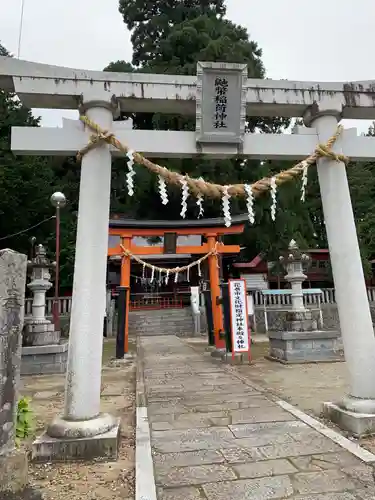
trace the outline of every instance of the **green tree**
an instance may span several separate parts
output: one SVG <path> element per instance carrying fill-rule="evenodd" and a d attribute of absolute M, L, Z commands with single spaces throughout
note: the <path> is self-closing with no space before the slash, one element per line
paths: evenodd
<path fill-rule="evenodd" d="M 365 162 L 350 164 L 347 169 L 349 183 L 357 229 L 364 270 L 366 277 L 371 277 L 371 269 L 370 260 L 375 259 L 375 162 Z M 375 138 L 375 123 L 370 127 L 367 135 Z"/>
<path fill-rule="evenodd" d="M 250 40 L 247 30 L 225 19 L 226 10 L 224 1 L 176 0 L 148 2 L 137 0 L 120 0 L 120 10 L 126 25 L 132 32 L 134 71 L 195 75 L 197 60 L 223 61 L 247 63 L 250 77 L 264 78 L 265 72 L 261 59 L 261 51 L 256 42 Z M 278 193 L 279 210 L 275 223 L 270 222 L 269 209 L 269 197 L 265 196 L 256 202 L 257 212 L 257 221 L 254 227 L 248 228 L 240 243 L 246 244 L 250 257 L 257 251 L 264 251 L 273 258 L 277 257 L 280 250 L 285 248 L 292 236 L 304 247 L 328 247 L 316 168 L 311 168 L 309 173 L 308 196 L 305 204 L 300 203 L 300 182 L 281 188 Z M 199 161 L 185 160 L 158 160 L 163 164 L 177 171 L 220 183 L 251 182 L 263 176 L 268 176 L 290 165 L 285 162 L 266 162 L 262 164 L 253 161 L 244 163 L 239 160 L 214 161 L 200 158 Z M 118 210 L 126 206 L 125 212 L 137 217 L 178 217 L 180 194 L 176 189 L 170 189 L 170 203 L 165 208 L 160 204 L 155 179 L 148 173 L 138 168 L 137 191 L 134 200 L 127 199 L 125 186 L 121 184 L 122 173 L 126 165 L 124 161 L 117 166 L 117 190 L 122 196 L 116 200 Z M 361 246 L 362 256 L 375 256 L 375 219 L 372 201 L 373 187 L 372 165 L 357 165 L 353 168 L 349 167 L 348 174 Z M 194 130 L 194 121 L 185 117 L 145 113 L 132 116 L 135 128 L 171 130 Z M 277 119 L 248 119 L 248 130 L 277 133 L 282 131 L 289 121 Z M 220 215 L 219 203 L 207 201 L 205 216 Z M 245 210 L 244 201 L 233 200 L 233 212 Z M 129 63 L 117 64 L 114 69 L 128 71 Z M 191 199 L 190 215 L 195 216 L 194 203 Z"/>
<path fill-rule="evenodd" d="M 250 77 L 263 78 L 265 73 L 261 57 L 261 51 L 255 42 L 249 40 L 249 36 L 246 29 L 233 23 L 228 20 L 216 17 L 212 15 L 205 14 L 192 19 L 188 19 L 174 26 L 166 37 L 162 39 L 154 53 L 154 57 L 144 65 L 147 70 L 172 74 L 185 74 L 192 75 L 196 73 L 196 61 L 214 61 L 247 63 Z"/>
<path fill-rule="evenodd" d="M 73 213 L 77 209 L 78 197 L 79 175 L 76 164 L 60 158 L 53 159 L 34 156 L 15 156 L 10 149 L 11 141 L 11 126 L 39 126 L 39 118 L 34 117 L 29 109 L 21 104 L 14 94 L 0 90 L 0 228 L 0 247 L 9 247 L 21 252 L 29 253 L 30 247 L 30 237 L 35 235 L 38 243 L 46 244 L 52 257 L 55 249 L 55 222 L 51 217 L 55 214 L 48 199 L 55 190 L 63 191 L 67 197 L 69 202 L 67 208 L 62 211 L 61 234 L 61 271 L 62 285 L 68 286 L 71 284 L 72 264 L 74 256 L 75 222 L 76 218 Z M 0 55 L 9 56 L 7 50 L 0 44 Z M 26 228 L 39 225 L 30 231 L 23 232 Z M 7 237 L 19 232 L 22 234 Z M 43 220 L 47 222 L 37 225 Z"/>
<path fill-rule="evenodd" d="M 3 239 L 6 235 L 18 232 L 28 227 L 39 223 L 42 219 L 46 219 L 52 215 L 48 199 L 50 192 L 50 187 L 53 183 L 53 173 L 45 159 L 38 157 L 26 156 L 16 157 L 10 150 L 11 126 L 38 126 L 40 120 L 33 117 L 29 109 L 22 105 L 13 94 L 0 90 L 0 208 L 1 230 L 0 235 L 2 246 L 8 246 L 27 253 L 30 246 L 29 239 L 32 234 L 39 238 L 54 226 L 51 222 L 40 225 L 30 234 L 25 233 L 10 239 Z M 0 45 L 0 55 L 9 55 L 5 48 Z"/>
<path fill-rule="evenodd" d="M 119 9 L 121 14 L 128 29 L 132 31 L 133 57 L 133 64 L 137 66 L 143 66 L 154 59 L 156 53 L 158 53 L 161 42 L 166 39 L 175 26 L 182 23 L 187 20 L 193 20 L 202 15 L 208 15 L 220 19 L 225 15 L 226 11 L 224 0 L 120 0 Z"/>

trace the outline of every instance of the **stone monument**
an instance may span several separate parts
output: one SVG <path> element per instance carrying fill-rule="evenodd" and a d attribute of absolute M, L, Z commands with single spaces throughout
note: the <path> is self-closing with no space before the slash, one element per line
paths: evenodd
<path fill-rule="evenodd" d="M 269 333 L 270 348 L 269 358 L 286 364 L 293 363 L 325 362 L 330 361 L 339 361 L 343 360 L 338 347 L 339 332 L 318 330 L 316 321 L 312 316 L 312 312 L 304 306 L 302 283 L 307 277 L 303 271 L 303 266 L 309 262 L 309 256 L 301 252 L 296 242 L 292 240 L 289 245 L 287 254 L 278 258 L 287 271 L 285 278 L 291 285 L 291 309 L 287 312 L 283 331 Z"/>
<path fill-rule="evenodd" d="M 67 360 L 68 348 L 68 342 L 60 342 L 60 331 L 55 331 L 55 327 L 53 323 L 46 318 L 46 292 L 52 287 L 50 271 L 55 268 L 55 264 L 50 262 L 46 254 L 46 250 L 44 246 L 40 244 L 36 246 L 35 256 L 28 263 L 28 269 L 30 273 L 31 281 L 27 286 L 33 292 L 32 315 L 30 318 L 26 318 L 23 336 L 21 375 L 32 374 L 65 373 Z"/>
<path fill-rule="evenodd" d="M 21 335 L 24 318 L 24 299 L 26 275 L 27 256 L 8 249 L 0 250 L 0 498 L 3 498 L 4 492 L 16 492 L 24 489 L 27 482 L 27 458 L 25 454 L 17 451 L 15 447 L 15 426 L 20 368 Z"/>

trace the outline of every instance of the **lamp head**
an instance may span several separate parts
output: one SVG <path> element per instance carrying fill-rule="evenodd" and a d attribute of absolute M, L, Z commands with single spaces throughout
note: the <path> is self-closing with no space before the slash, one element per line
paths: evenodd
<path fill-rule="evenodd" d="M 65 207 L 66 203 L 66 199 L 65 195 L 61 192 L 56 192 L 54 193 L 53 193 L 50 199 L 52 205 L 56 208 L 61 208 Z"/>

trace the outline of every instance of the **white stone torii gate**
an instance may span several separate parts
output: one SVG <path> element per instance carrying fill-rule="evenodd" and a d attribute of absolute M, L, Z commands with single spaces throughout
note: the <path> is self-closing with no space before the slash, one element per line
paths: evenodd
<path fill-rule="evenodd" d="M 197 77 L 95 72 L 56 67 L 0 57 L 0 87 L 15 92 L 26 106 L 39 108 L 78 109 L 101 127 L 114 133 L 132 149 L 144 152 L 146 156 L 192 156 L 203 153 L 215 157 L 242 156 L 246 157 L 291 160 L 302 159 L 310 154 L 318 143 L 325 142 L 334 134 L 340 118 L 375 119 L 375 87 L 374 82 L 320 83 L 247 79 L 246 65 L 218 63 L 198 63 Z M 86 154 L 82 162 L 68 365 L 64 417 L 52 423 L 43 439 L 58 438 L 97 438 L 107 431 L 116 428 L 116 423 L 110 416 L 100 414 L 100 391 L 103 311 L 101 291 L 105 284 L 111 167 L 111 154 L 118 154 L 104 143 Z M 350 395 L 338 404 L 326 403 L 325 410 L 331 418 L 349 430 L 360 433 L 365 429 L 375 431 L 375 340 L 365 284 L 346 173 L 345 164 L 324 158 L 318 161 L 318 172 L 345 355 L 350 378 Z M 80 122 L 67 120 L 62 128 L 42 128 L 12 127 L 12 150 L 17 154 L 73 155 L 86 144 L 91 133 Z M 113 122 L 113 117 L 119 111 L 176 113 L 196 115 L 196 132 L 131 131 L 127 122 Z M 296 135 L 264 134 L 244 134 L 245 116 L 269 116 L 302 117 L 309 128 L 299 127 Z M 358 161 L 375 159 L 375 138 L 357 137 L 356 130 L 346 130 L 335 144 L 333 150 Z M 223 131 L 215 130 L 212 120 L 214 102 L 213 89 L 216 77 L 225 78 L 228 84 L 227 123 Z M 36 453 L 42 454 L 40 445 Z"/>

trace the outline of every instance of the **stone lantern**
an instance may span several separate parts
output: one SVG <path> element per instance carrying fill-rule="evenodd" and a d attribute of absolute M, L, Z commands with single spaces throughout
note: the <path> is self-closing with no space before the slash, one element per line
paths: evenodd
<path fill-rule="evenodd" d="M 46 248 L 40 244 L 36 248 L 34 258 L 30 261 L 28 261 L 28 270 L 30 274 L 31 280 L 27 286 L 33 293 L 32 315 L 34 323 L 44 323 L 46 322 L 51 323 L 45 318 L 46 293 L 52 286 L 50 271 L 54 268 L 54 263 L 50 262 L 46 255 Z"/>
<path fill-rule="evenodd" d="M 293 363 L 302 363 L 336 361 L 343 360 L 338 340 L 340 332 L 317 330 L 317 321 L 313 319 L 311 310 L 307 309 L 304 304 L 302 284 L 307 277 L 304 273 L 304 269 L 310 261 L 310 257 L 301 251 L 293 239 L 289 245 L 286 253 L 279 258 L 287 273 L 284 278 L 291 284 L 291 307 L 286 313 L 282 331 L 269 332 L 269 359 L 286 364 Z"/>
<path fill-rule="evenodd" d="M 57 344 L 60 339 L 60 332 L 54 330 L 54 325 L 46 317 L 46 293 L 52 286 L 50 271 L 54 269 L 55 265 L 46 257 L 46 249 L 42 244 L 37 245 L 34 258 L 28 262 L 28 269 L 31 280 L 27 287 L 33 292 L 32 313 L 32 317 L 27 319 L 23 341 L 24 346 Z"/>
<path fill-rule="evenodd" d="M 55 330 L 55 326 L 50 320 L 46 318 L 46 292 L 52 287 L 51 276 L 51 271 L 55 269 L 55 263 L 51 262 L 47 257 L 45 247 L 40 244 L 36 246 L 35 255 L 28 263 L 28 270 L 31 281 L 27 286 L 33 292 L 32 312 L 32 316 L 25 319 L 25 325 L 23 333 L 22 361 L 21 366 L 21 374 L 65 373 L 68 347 L 68 342 L 60 342 L 60 331 Z"/>
<path fill-rule="evenodd" d="M 286 281 L 290 283 L 291 287 L 291 311 L 288 312 L 287 319 L 291 322 L 298 322 L 295 324 L 291 324 L 292 329 L 316 329 L 316 321 L 313 325 L 307 324 L 307 321 L 311 320 L 311 312 L 306 309 L 304 305 L 302 284 L 307 277 L 304 273 L 304 268 L 310 261 L 310 257 L 306 254 L 301 252 L 295 240 L 291 240 L 288 247 L 288 251 L 286 254 L 279 257 L 279 261 L 284 267 L 287 273 L 285 276 Z M 304 323 L 297 323 L 302 321 Z"/>

